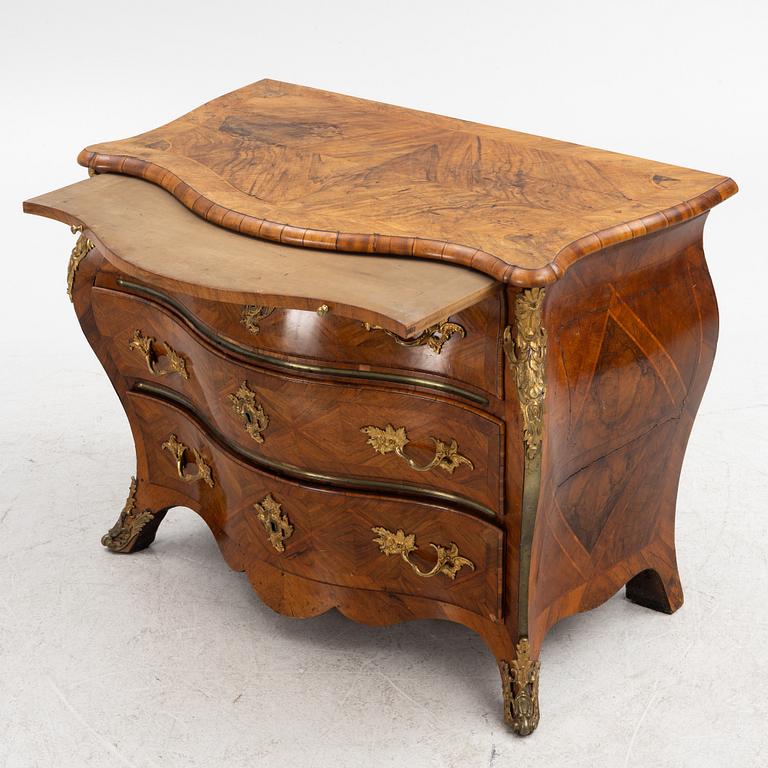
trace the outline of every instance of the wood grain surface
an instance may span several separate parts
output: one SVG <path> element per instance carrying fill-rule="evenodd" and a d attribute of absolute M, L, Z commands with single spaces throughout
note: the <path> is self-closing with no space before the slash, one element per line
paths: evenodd
<path fill-rule="evenodd" d="M 626 583 L 628 597 L 657 610 L 672 612 L 684 602 L 675 553 L 675 509 L 679 478 L 686 445 L 712 364 L 718 333 L 717 306 L 702 247 L 703 216 L 640 241 L 615 246 L 602 259 L 575 267 L 568 279 L 551 289 L 545 318 L 549 333 L 548 391 L 541 487 L 530 575 L 531 642 L 538 647 L 547 629 L 563 617 L 598 606 Z"/>
<path fill-rule="evenodd" d="M 130 139 L 92 145 L 81 152 L 77 161 L 98 173 L 118 173 L 140 177 L 163 187 L 198 215 L 215 224 L 262 239 L 322 249 L 437 259 L 470 266 L 501 281 L 525 287 L 553 282 L 578 258 L 619 242 L 644 235 L 697 216 L 736 192 L 736 184 L 730 178 L 577 145 L 280 82 L 263 80 L 216 99 L 166 125 Z"/>

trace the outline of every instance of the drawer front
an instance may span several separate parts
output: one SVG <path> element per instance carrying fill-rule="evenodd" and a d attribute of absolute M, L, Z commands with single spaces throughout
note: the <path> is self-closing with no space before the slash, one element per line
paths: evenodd
<path fill-rule="evenodd" d="M 476 388 L 494 397 L 502 397 L 501 342 L 504 312 L 502 291 L 452 316 L 445 323 L 436 325 L 434 332 L 408 340 L 375 328 L 368 329 L 362 322 L 333 315 L 333 309 L 323 315 L 310 311 L 228 304 L 196 298 L 181 294 L 155 293 L 152 298 L 162 302 L 164 296 L 179 305 L 180 309 L 204 324 L 211 335 L 229 339 L 251 349 L 277 353 L 286 353 L 306 361 L 396 372 L 406 375 L 415 372 L 434 375 Z M 129 282 L 125 289 L 137 293 L 142 286 Z"/>
<path fill-rule="evenodd" d="M 96 288 L 91 302 L 99 331 L 111 340 L 110 353 L 121 374 L 167 388 L 182 396 L 209 426 L 274 470 L 317 474 L 322 481 L 333 482 L 335 478 L 358 479 L 362 486 L 398 492 L 412 489 L 477 508 L 490 514 L 498 513 L 502 505 L 501 467 L 503 446 L 502 422 L 475 409 L 422 395 L 365 386 L 300 379 L 236 363 L 205 344 L 195 333 L 157 305 L 127 294 Z"/>
<path fill-rule="evenodd" d="M 284 571 L 307 578 L 341 586 L 419 596 L 457 605 L 496 621 L 501 617 L 502 533 L 496 526 L 469 514 L 436 505 L 345 491 L 328 492 L 282 479 L 256 469 L 234 450 L 213 439 L 201 424 L 175 406 L 132 391 L 127 397 L 132 420 L 141 433 L 139 467 L 151 482 L 179 491 L 179 504 L 189 503 L 244 551 L 246 557 L 266 561 Z"/>

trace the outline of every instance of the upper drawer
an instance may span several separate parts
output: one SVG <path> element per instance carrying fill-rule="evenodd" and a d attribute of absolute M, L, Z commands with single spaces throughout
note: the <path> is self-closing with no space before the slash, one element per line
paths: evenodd
<path fill-rule="evenodd" d="M 110 341 L 109 351 L 119 371 L 128 378 L 154 380 L 167 392 L 179 394 L 208 424 L 268 468 L 300 478 L 421 495 L 452 501 L 493 515 L 502 507 L 503 428 L 500 420 L 469 407 L 426 395 L 381 388 L 287 376 L 235 362 L 208 346 L 184 324 L 157 305 L 131 295 L 97 287 L 92 292 L 93 315 L 100 333 Z"/>
<path fill-rule="evenodd" d="M 175 310 L 192 318 L 205 326 L 206 335 L 233 340 L 249 348 L 282 354 L 322 363 L 347 365 L 362 369 L 393 370 L 405 375 L 415 371 L 435 375 L 480 389 L 495 397 L 501 397 L 500 345 L 503 311 L 503 294 L 499 292 L 435 325 L 415 337 L 408 339 L 370 324 L 328 313 L 211 301 L 177 293 L 173 295 L 150 287 L 152 300 L 175 305 Z M 117 278 L 122 289 L 148 297 L 147 286 L 127 278 Z"/>

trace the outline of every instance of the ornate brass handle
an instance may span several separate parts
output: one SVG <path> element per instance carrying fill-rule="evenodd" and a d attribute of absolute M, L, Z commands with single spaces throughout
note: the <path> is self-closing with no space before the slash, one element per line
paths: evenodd
<path fill-rule="evenodd" d="M 261 305 L 244 305 L 242 309 L 241 318 L 241 322 L 251 334 L 260 334 L 260 321 L 271 315 L 275 310 L 275 308 Z"/>
<path fill-rule="evenodd" d="M 414 338 L 406 338 L 382 327 L 365 322 L 363 326 L 368 331 L 383 331 L 399 345 L 407 347 L 414 347 L 427 345 L 435 354 L 439 355 L 445 343 L 455 334 L 462 338 L 466 335 L 465 329 L 457 323 L 445 322 L 433 325 Z"/>
<path fill-rule="evenodd" d="M 372 426 L 362 427 L 360 431 L 368 435 L 367 443 L 373 447 L 376 453 L 383 454 L 393 453 L 406 462 L 411 469 L 420 472 L 425 472 L 437 467 L 451 474 L 461 464 L 468 466 L 470 470 L 474 469 L 472 462 L 466 457 L 459 453 L 456 439 L 451 439 L 449 444 L 435 437 L 430 438 L 435 445 L 435 455 L 429 463 L 422 465 L 417 464 L 412 458 L 407 456 L 404 451 L 405 446 L 409 441 L 405 427 L 394 428 L 390 423 L 383 428 Z"/>
<path fill-rule="evenodd" d="M 172 455 L 176 462 L 178 477 L 187 482 L 192 482 L 200 480 L 204 481 L 210 488 L 214 487 L 214 482 L 211 468 L 206 462 L 199 451 L 195 448 L 190 448 L 179 442 L 175 434 L 171 434 L 167 440 L 162 445 L 162 449 L 168 450 Z M 196 474 L 188 474 L 184 471 L 187 464 L 187 454 L 188 450 L 192 452 L 197 469 Z"/>
<path fill-rule="evenodd" d="M 432 543 L 429 544 L 437 552 L 437 561 L 432 569 L 426 572 L 421 570 L 409 558 L 410 553 L 418 549 L 415 540 L 415 534 L 405 534 L 403 530 L 399 529 L 394 533 L 382 527 L 373 527 L 371 530 L 378 535 L 373 540 L 379 547 L 380 551 L 386 555 L 400 555 L 403 560 L 410 565 L 416 574 L 424 578 L 431 578 L 441 573 L 453 580 L 457 572 L 464 566 L 468 566 L 471 570 L 475 570 L 475 564 L 465 557 L 459 555 L 458 547 L 453 541 L 446 547 Z"/>
<path fill-rule="evenodd" d="M 269 493 L 261 503 L 257 503 L 253 505 L 258 514 L 258 518 L 263 524 L 270 542 L 276 551 L 282 552 L 285 550 L 285 542 L 292 534 L 294 529 L 287 515 L 281 511 L 281 506 Z"/>
<path fill-rule="evenodd" d="M 128 346 L 130 350 L 136 351 L 144 357 L 149 371 L 156 376 L 162 376 L 176 374 L 185 379 L 190 379 L 187 371 L 185 358 L 174 350 L 167 342 L 160 342 L 164 350 L 164 356 L 168 359 L 167 367 L 162 369 L 157 367 L 159 355 L 154 347 L 156 340 L 152 337 L 144 336 L 140 329 L 135 329 Z"/>
<path fill-rule="evenodd" d="M 248 386 L 245 380 L 236 393 L 227 395 L 231 402 L 234 413 L 242 419 L 245 430 L 257 443 L 264 443 L 262 434 L 269 424 L 269 419 L 262 406 L 256 399 L 256 394 Z"/>

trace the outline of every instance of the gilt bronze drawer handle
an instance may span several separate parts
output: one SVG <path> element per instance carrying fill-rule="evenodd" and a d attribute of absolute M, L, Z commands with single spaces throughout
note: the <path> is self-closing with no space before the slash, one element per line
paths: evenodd
<path fill-rule="evenodd" d="M 363 326 L 368 331 L 382 331 L 392 338 L 399 345 L 407 347 L 413 347 L 426 345 L 439 356 L 445 343 L 455 334 L 462 338 L 466 335 L 465 329 L 460 325 L 452 322 L 445 322 L 433 325 L 414 338 L 406 338 L 382 327 L 365 322 Z"/>
<path fill-rule="evenodd" d="M 245 380 L 240 386 L 236 393 L 228 395 L 234 413 L 242 419 L 245 430 L 257 443 L 264 443 L 262 434 L 269 424 L 269 419 L 262 406 L 256 399 L 256 394 L 248 386 Z"/>
<path fill-rule="evenodd" d="M 162 449 L 168 450 L 173 456 L 176 462 L 178 477 L 187 482 L 192 482 L 200 480 L 204 481 L 210 488 L 214 487 L 214 482 L 211 468 L 206 462 L 199 451 L 195 448 L 190 448 L 179 442 L 175 434 L 171 434 L 167 440 L 162 445 Z M 196 474 L 188 474 L 184 471 L 187 464 L 187 454 L 188 450 L 192 452 L 197 469 Z"/>
<path fill-rule="evenodd" d="M 130 350 L 135 350 L 144 357 L 148 369 L 154 376 L 162 376 L 176 374 L 187 380 L 189 379 L 185 358 L 174 350 L 167 342 L 160 342 L 167 360 L 167 368 L 157 368 L 159 354 L 155 347 L 157 343 L 153 337 L 144 336 L 140 330 L 135 329 L 128 346 Z"/>
<path fill-rule="evenodd" d="M 285 552 L 285 542 L 293 533 L 294 529 L 287 515 L 282 512 L 280 503 L 274 500 L 270 493 L 260 502 L 253 505 L 258 514 L 258 518 L 263 524 L 271 544 L 277 552 Z"/>
<path fill-rule="evenodd" d="M 474 469 L 473 463 L 466 457 L 458 453 L 457 440 L 451 439 L 449 445 L 434 436 L 430 438 L 435 445 L 435 455 L 431 461 L 424 465 L 420 465 L 405 454 L 404 449 L 409 440 L 404 426 L 396 428 L 388 423 L 385 428 L 374 426 L 361 427 L 361 432 L 365 433 L 368 437 L 367 443 L 373 447 L 375 452 L 383 455 L 394 452 L 397 456 L 406 462 L 411 469 L 420 472 L 425 472 L 437 467 L 451 474 L 458 467 L 462 464 L 468 466 L 470 470 Z"/>
<path fill-rule="evenodd" d="M 451 580 L 455 579 L 456 574 L 464 565 L 475 571 L 475 564 L 465 557 L 459 555 L 458 547 L 453 541 L 446 547 L 432 543 L 429 544 L 437 552 L 437 561 L 430 571 L 422 571 L 409 558 L 410 553 L 418 549 L 415 540 L 415 534 L 405 534 L 403 530 L 399 529 L 394 533 L 382 527 L 373 527 L 371 530 L 378 535 L 373 540 L 379 547 L 380 551 L 386 555 L 400 555 L 403 560 L 410 565 L 416 574 L 424 578 L 430 578 L 440 573 L 449 577 Z"/>
<path fill-rule="evenodd" d="M 259 305 L 244 305 L 242 309 L 241 322 L 251 334 L 260 334 L 260 321 L 271 315 L 275 311 L 275 307 L 271 307 Z"/>

